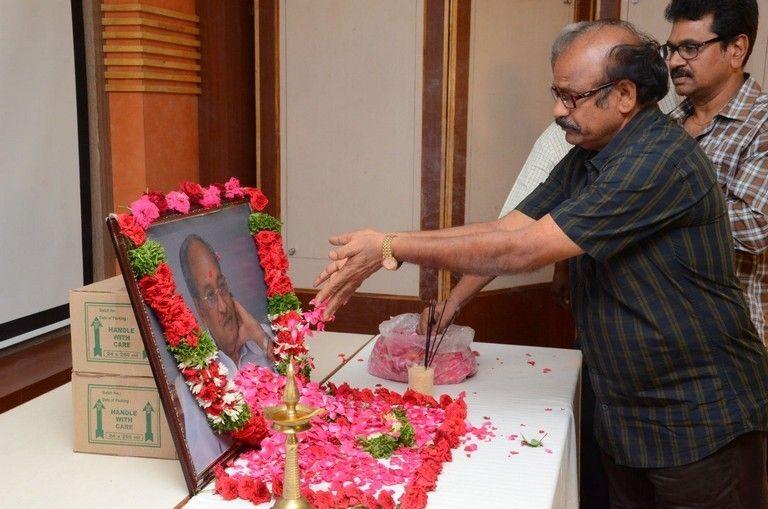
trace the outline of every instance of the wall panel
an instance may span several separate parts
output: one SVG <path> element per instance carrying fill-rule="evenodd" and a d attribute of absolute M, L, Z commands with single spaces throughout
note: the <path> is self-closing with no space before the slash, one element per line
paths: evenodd
<path fill-rule="evenodd" d="M 291 0 L 280 4 L 281 166 L 281 215 L 285 225 L 286 248 L 291 255 L 291 275 L 297 287 L 307 288 L 327 262 L 328 235 L 367 227 L 388 231 L 419 229 L 419 200 L 423 2 L 408 0 L 333 0 L 325 1 Z M 360 291 L 412 296 L 418 294 L 418 268 L 406 266 L 396 273 L 379 273 L 365 283 Z"/>
<path fill-rule="evenodd" d="M 502 0 L 474 0 L 472 5 L 471 54 L 469 86 L 469 109 L 466 214 L 466 222 L 486 221 L 496 218 L 535 140 L 552 120 L 552 101 L 549 89 L 552 80 L 549 59 L 550 46 L 562 27 L 572 21 L 574 7 L 559 1 L 522 0 L 514 2 Z M 488 288 L 511 287 L 550 280 L 550 272 L 546 269 L 535 273 L 498 278 Z"/>

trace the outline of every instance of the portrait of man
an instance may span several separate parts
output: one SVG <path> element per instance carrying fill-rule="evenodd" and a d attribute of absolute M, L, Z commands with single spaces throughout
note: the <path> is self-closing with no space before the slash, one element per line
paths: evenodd
<path fill-rule="evenodd" d="M 272 348 L 273 335 L 267 313 L 267 290 L 256 247 L 247 227 L 250 210 L 247 204 L 220 209 L 215 212 L 154 225 L 147 234 L 163 246 L 174 277 L 177 291 L 195 316 L 200 327 L 209 332 L 217 347 L 217 358 L 227 370 L 229 379 L 234 379 L 238 371 L 251 364 L 273 369 Z M 167 384 L 172 401 L 163 403 L 173 408 L 197 476 L 234 445 L 228 435 L 220 435 L 214 432 L 178 369 L 176 360 L 167 349 L 161 325 L 150 311 L 148 317 L 157 346 L 157 352 L 163 364 L 163 377 L 157 382 Z"/>
<path fill-rule="evenodd" d="M 239 370 L 249 364 L 266 367 L 273 367 L 271 343 L 273 338 L 270 326 L 255 319 L 235 298 L 222 271 L 219 258 L 210 244 L 197 234 L 190 234 L 184 239 L 179 250 L 179 259 L 184 281 L 193 302 L 200 326 L 208 330 L 218 348 L 218 359 L 226 366 L 229 378 L 233 379 Z M 196 470 L 200 470 L 231 447 L 231 439 L 214 433 L 182 377 L 179 373 L 174 382 L 175 389 L 180 398 L 184 421 L 185 434 Z"/>
<path fill-rule="evenodd" d="M 270 326 L 255 319 L 235 298 L 230 290 L 216 254 L 209 244 L 196 234 L 190 234 L 182 244 L 179 256 L 185 282 L 194 302 L 202 326 L 208 329 L 219 349 L 219 360 L 225 364 L 232 375 L 248 363 L 260 366 L 271 366 L 273 362 L 271 345 L 272 341 L 272 334 Z"/>

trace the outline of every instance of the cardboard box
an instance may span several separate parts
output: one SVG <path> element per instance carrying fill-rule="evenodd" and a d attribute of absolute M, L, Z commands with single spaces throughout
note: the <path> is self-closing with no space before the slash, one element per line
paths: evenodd
<path fill-rule="evenodd" d="M 70 292 L 70 309 L 73 371 L 79 372 L 104 373 L 132 376 L 152 376 L 143 342 L 122 276 L 115 277 L 74 290 Z"/>
<path fill-rule="evenodd" d="M 73 372 L 72 382 L 75 429 L 74 450 L 79 452 L 172 459 L 177 459 L 176 449 L 153 377 L 129 377 Z"/>

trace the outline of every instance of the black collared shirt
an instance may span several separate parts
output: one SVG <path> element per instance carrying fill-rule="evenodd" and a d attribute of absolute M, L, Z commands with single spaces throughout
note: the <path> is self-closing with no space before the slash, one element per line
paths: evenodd
<path fill-rule="evenodd" d="M 768 430 L 768 356 L 750 320 L 749 313 L 734 274 L 732 241 L 725 205 L 711 164 L 696 142 L 654 106 L 638 114 L 598 153 L 574 147 L 541 185 L 518 206 L 518 210 L 536 220 L 549 213 L 566 235 L 586 252 L 570 261 L 573 309 L 579 337 L 598 401 L 595 432 L 601 446 L 620 464 L 636 467 L 667 467 L 687 464 L 713 453 L 739 435 L 752 430 Z"/>

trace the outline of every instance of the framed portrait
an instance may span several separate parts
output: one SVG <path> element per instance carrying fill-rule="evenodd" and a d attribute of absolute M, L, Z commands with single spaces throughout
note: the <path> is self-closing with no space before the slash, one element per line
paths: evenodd
<path fill-rule="evenodd" d="M 208 331 L 216 345 L 218 359 L 227 369 L 229 378 L 233 379 L 240 368 L 252 364 L 274 369 L 272 354 L 273 334 L 267 314 L 268 309 L 267 290 L 255 243 L 248 230 L 249 204 L 245 201 L 227 203 L 219 208 L 165 216 L 153 223 L 146 231 L 147 238 L 159 243 L 164 249 L 177 291 L 194 314 L 200 327 Z M 161 325 L 154 313 L 143 301 L 128 256 L 129 246 L 114 216 L 106 220 L 146 349 L 190 493 L 195 494 L 212 479 L 214 466 L 237 454 L 240 448 L 228 435 L 216 433 L 208 423 L 205 413 L 186 384 L 174 358 L 168 349 Z"/>

